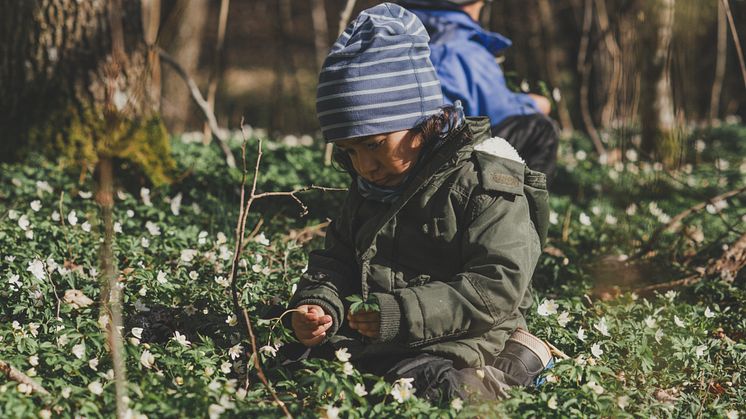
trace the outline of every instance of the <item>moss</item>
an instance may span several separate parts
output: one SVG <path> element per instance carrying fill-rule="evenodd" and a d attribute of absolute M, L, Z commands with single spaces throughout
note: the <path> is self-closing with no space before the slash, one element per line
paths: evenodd
<path fill-rule="evenodd" d="M 28 132 L 28 149 L 40 151 L 52 159 L 56 159 L 65 165 L 76 164 L 92 167 L 96 165 L 100 156 L 107 156 L 132 163 L 141 170 L 153 184 L 158 185 L 171 182 L 176 165 L 172 157 L 168 133 L 161 119 L 157 116 L 130 119 L 120 115 L 104 116 L 103 112 L 91 109 L 79 110 L 71 106 L 57 112 L 46 121 L 31 128 Z"/>

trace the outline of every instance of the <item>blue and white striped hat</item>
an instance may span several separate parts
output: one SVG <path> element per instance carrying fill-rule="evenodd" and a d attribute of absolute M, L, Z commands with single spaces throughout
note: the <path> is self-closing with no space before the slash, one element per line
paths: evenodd
<path fill-rule="evenodd" d="M 317 92 L 317 114 L 323 134 L 327 142 L 410 129 L 425 117 L 438 112 L 443 103 L 440 84 L 430 58 L 429 37 L 423 25 L 414 14 L 395 4 L 383 3 L 362 12 L 347 28 L 335 43 L 325 61 L 319 77 Z"/>

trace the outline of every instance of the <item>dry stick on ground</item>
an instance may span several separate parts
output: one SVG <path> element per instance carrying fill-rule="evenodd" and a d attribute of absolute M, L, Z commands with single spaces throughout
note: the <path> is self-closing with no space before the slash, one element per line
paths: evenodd
<path fill-rule="evenodd" d="M 209 104 L 204 98 L 194 80 L 176 60 L 163 50 L 159 49 L 159 56 L 163 61 L 172 66 L 177 73 L 187 84 L 194 101 L 202 111 L 208 123 L 214 137 L 218 140 L 217 143 L 225 155 L 227 165 L 231 168 L 235 168 L 236 164 L 235 159 L 228 145 L 228 137 L 219 127 L 216 117 Z"/>
<path fill-rule="evenodd" d="M 708 276 L 725 270 L 734 277 L 746 264 L 746 232 L 731 246 L 725 251 L 721 257 L 708 265 L 702 272 L 680 279 L 664 283 L 652 285 L 636 289 L 634 292 L 640 295 L 649 295 L 656 291 L 662 291 L 692 285 L 700 282 Z"/>
<path fill-rule="evenodd" d="M 350 18 L 356 2 L 356 0 L 347 0 L 344 8 L 340 14 L 340 19 L 338 33 L 339 37 L 345 30 Z M 325 148 L 324 163 L 327 166 L 331 165 L 333 153 L 333 143 L 328 143 Z"/>
<path fill-rule="evenodd" d="M 679 228 L 683 219 L 695 212 L 701 211 L 703 209 L 709 204 L 713 205 L 721 201 L 740 194 L 746 191 L 746 186 L 738 189 L 730 191 L 724 193 L 697 204 L 681 212 L 675 216 L 666 224 L 660 227 L 653 233 L 651 237 L 641 248 L 637 253 L 629 259 L 636 259 L 641 257 L 651 250 L 653 246 L 659 239 L 661 234 L 670 230 L 675 230 Z"/>
<path fill-rule="evenodd" d="M 31 387 L 32 391 L 39 394 L 44 395 L 49 395 L 50 393 L 39 384 L 25 374 L 15 368 L 6 362 L 4 361 L 0 361 L 0 372 L 6 375 L 8 379 L 18 382 L 20 384 L 25 384 Z"/>

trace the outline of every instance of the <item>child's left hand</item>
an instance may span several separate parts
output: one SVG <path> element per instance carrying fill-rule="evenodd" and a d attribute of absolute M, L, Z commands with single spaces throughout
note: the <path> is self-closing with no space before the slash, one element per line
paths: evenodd
<path fill-rule="evenodd" d="M 361 334 L 370 338 L 374 338 L 375 339 L 380 337 L 380 313 L 377 311 L 359 311 L 353 314 L 348 312 L 348 321 L 350 328 L 356 330 Z"/>

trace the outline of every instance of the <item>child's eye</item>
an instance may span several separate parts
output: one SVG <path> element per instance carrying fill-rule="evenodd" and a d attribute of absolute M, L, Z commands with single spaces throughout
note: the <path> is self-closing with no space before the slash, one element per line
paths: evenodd
<path fill-rule="evenodd" d="M 381 141 L 366 144 L 367 149 L 370 150 L 374 150 L 380 146 L 385 142 L 385 139 L 379 140 Z"/>

